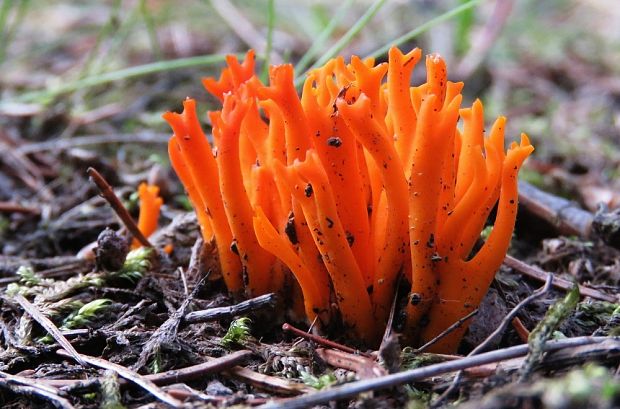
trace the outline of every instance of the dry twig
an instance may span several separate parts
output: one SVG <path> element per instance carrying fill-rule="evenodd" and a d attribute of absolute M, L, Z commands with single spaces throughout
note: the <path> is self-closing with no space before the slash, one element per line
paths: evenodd
<path fill-rule="evenodd" d="M 78 354 L 81 361 L 96 367 L 114 371 L 121 377 L 134 383 L 141 387 L 150 393 L 155 397 L 173 407 L 178 408 L 183 407 L 183 403 L 171 396 L 166 392 L 161 389 L 151 381 L 143 376 L 122 366 L 103 359 L 81 354 Z M 76 358 L 72 355 L 63 350 L 56 351 L 61 356 Z"/>
<path fill-rule="evenodd" d="M 157 374 L 146 375 L 145 377 L 157 385 L 167 385 L 180 382 L 184 382 L 200 378 L 206 375 L 220 372 L 228 369 L 246 360 L 253 353 L 248 350 L 239 350 L 219 358 L 210 359 L 203 363 L 180 369 L 173 370 Z"/>
<path fill-rule="evenodd" d="M 33 207 L 23 206 L 17 203 L 11 202 L 0 202 L 0 213 L 17 213 L 30 214 L 37 215 L 41 213 L 40 209 L 35 208 Z"/>
<path fill-rule="evenodd" d="M 519 200 L 521 204 L 536 216 L 548 222 L 556 228 L 561 235 L 576 235 L 586 239 L 597 239 L 614 248 L 620 249 L 620 208 L 609 211 L 605 205 L 600 205 L 598 211 L 594 214 L 584 210 L 576 203 L 541 190 L 526 182 L 519 181 Z"/>
<path fill-rule="evenodd" d="M 436 336 L 420 347 L 416 349 L 417 354 L 422 352 L 462 325 L 465 322 L 474 316 L 478 313 L 478 309 L 476 309 L 471 312 L 454 323 L 447 328 Z"/>
<path fill-rule="evenodd" d="M 306 332 L 299 329 L 295 327 L 288 323 L 284 323 L 282 326 L 283 331 L 292 333 L 297 336 L 306 339 L 316 342 L 318 344 L 326 347 L 335 349 L 353 354 L 358 354 L 363 356 L 370 357 L 371 355 L 360 351 L 342 344 L 329 340 L 323 337 Z"/>
<path fill-rule="evenodd" d="M 541 190 L 526 182 L 520 180 L 519 185 L 519 203 L 536 216 L 552 224 L 558 231 L 561 235 L 575 235 L 587 238 L 590 234 L 593 217 L 591 213 L 580 208 L 576 203 Z"/>
<path fill-rule="evenodd" d="M 257 388 L 271 392 L 286 395 L 297 395 L 310 392 L 314 390 L 304 384 L 290 382 L 286 380 L 276 377 L 262 374 L 243 367 L 236 366 L 225 372 L 224 374 L 250 384 Z"/>
<path fill-rule="evenodd" d="M 528 340 L 530 332 L 518 317 L 514 317 L 512 321 L 513 328 L 514 328 L 522 342 L 526 343 Z"/>
<path fill-rule="evenodd" d="M 0 131 L 0 151 L 2 151 L 2 162 L 4 162 L 6 170 L 19 180 L 34 193 L 41 195 L 46 200 L 50 201 L 54 198 L 52 192 L 46 187 L 43 176 L 39 168 L 27 157 L 17 151 L 14 143 L 6 138 Z"/>
<path fill-rule="evenodd" d="M 406 383 L 410 383 L 434 376 L 457 371 L 473 367 L 526 355 L 529 349 L 528 345 L 520 345 L 460 359 L 439 363 L 394 374 L 390 374 L 383 377 L 358 381 L 295 398 L 270 402 L 259 407 L 263 409 L 300 409 L 326 403 L 326 402 L 352 398 L 361 393 L 389 388 Z M 546 343 L 544 347 L 545 351 L 555 351 L 587 345 L 606 343 L 612 348 L 616 349 L 620 348 L 620 337 L 575 337 Z"/>
<path fill-rule="evenodd" d="M 83 360 L 80 355 L 71 344 L 64 336 L 55 324 L 41 313 L 37 307 L 31 303 L 24 297 L 20 294 L 16 294 L 14 298 L 26 312 L 48 332 L 69 354 L 75 360 L 82 365 L 86 366 L 86 361 Z"/>
<path fill-rule="evenodd" d="M 276 302 L 276 296 L 274 293 L 270 293 L 246 300 L 234 305 L 230 306 L 210 308 L 209 309 L 190 312 L 185 315 L 182 322 L 184 324 L 189 324 L 213 321 L 224 318 L 227 318 L 248 313 L 249 312 L 268 307 L 274 307 Z"/>
<path fill-rule="evenodd" d="M 207 358 L 207 361 L 199 364 L 183 368 L 171 370 L 155 374 L 143 375 L 144 378 L 159 386 L 163 386 L 181 382 L 189 381 L 227 370 L 245 361 L 252 353 L 250 350 L 239 350 L 218 358 Z M 83 380 L 71 379 L 37 379 L 43 384 L 58 388 L 71 387 L 83 383 Z M 122 385 L 126 382 L 123 378 L 118 381 Z M 32 381 L 31 377 L 27 379 Z"/>
<path fill-rule="evenodd" d="M 316 351 L 318 356 L 328 364 L 332 366 L 345 369 L 356 372 L 360 379 L 368 379 L 386 375 L 388 373 L 385 368 L 376 363 L 373 359 L 363 356 L 357 354 L 353 354 L 333 349 L 317 349 Z"/>
<path fill-rule="evenodd" d="M 504 265 L 514 269 L 527 276 L 540 281 L 546 281 L 548 276 L 553 274 L 534 266 L 532 266 L 507 254 L 504 260 Z M 580 296 L 586 296 L 591 298 L 614 303 L 617 303 L 619 300 L 618 296 L 613 296 L 583 285 L 579 285 Z M 570 290 L 574 283 L 559 277 L 554 277 L 553 286 L 564 290 Z"/>
<path fill-rule="evenodd" d="M 102 195 L 108 202 L 115 212 L 119 217 L 132 236 L 138 240 L 142 246 L 149 247 L 153 247 L 152 245 L 139 229 L 135 222 L 114 192 L 111 187 L 103 177 L 96 169 L 90 167 L 86 170 L 88 174 L 99 189 Z"/>
<path fill-rule="evenodd" d="M 3 373 L 0 376 L 0 386 L 9 390 L 17 394 L 37 397 L 48 401 L 58 408 L 63 409 L 73 409 L 74 407 L 67 399 L 59 395 L 57 389 L 32 381 L 31 379 Z M 27 383 L 26 381 L 31 381 Z"/>

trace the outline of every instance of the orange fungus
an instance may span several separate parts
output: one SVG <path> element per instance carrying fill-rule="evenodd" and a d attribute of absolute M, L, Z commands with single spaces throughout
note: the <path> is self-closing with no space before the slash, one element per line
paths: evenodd
<path fill-rule="evenodd" d="M 229 291 L 253 296 L 297 285 L 303 295 L 306 317 L 326 325 L 337 316 L 359 338 L 376 345 L 385 328 L 400 276 L 409 290 L 405 311 L 409 338 L 421 343 L 428 341 L 476 308 L 483 298 L 508 249 L 517 213 L 517 175 L 521 165 L 534 149 L 526 136 L 504 149 L 505 117 L 498 118 L 487 136 L 484 131 L 483 106 L 477 99 L 471 107 L 462 107 L 461 83 L 450 82 L 445 61 L 437 53 L 426 57 L 427 82 L 411 87 L 410 76 L 423 55 L 417 48 L 405 54 L 393 47 L 385 64 L 353 57 L 348 65 L 341 56 L 308 73 L 300 97 L 295 90 L 292 65 L 271 66 L 268 86 L 254 75 L 255 56 L 251 50 L 242 64 L 231 56 L 219 79 L 203 79 L 204 87 L 223 103 L 220 110 L 209 113 L 213 136 L 211 142 L 203 132 L 193 99 L 184 101 L 184 112 L 164 114 L 174 133 L 169 144 L 170 159 L 196 211 L 204 240 L 215 240 L 224 279 Z M 435 352 L 455 351 L 467 326 L 467 322 L 434 345 Z M 494 207 L 498 207 L 493 229 L 485 244 L 471 254 Z"/>

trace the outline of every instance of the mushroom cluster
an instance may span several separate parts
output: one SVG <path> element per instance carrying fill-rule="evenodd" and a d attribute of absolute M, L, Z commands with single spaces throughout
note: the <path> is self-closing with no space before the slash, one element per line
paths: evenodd
<path fill-rule="evenodd" d="M 174 133 L 169 142 L 170 160 L 195 209 L 204 240 L 215 240 L 222 272 L 227 287 L 233 294 L 258 295 L 299 286 L 307 319 L 325 324 L 338 319 L 370 345 L 378 341 L 385 328 L 400 276 L 409 290 L 406 309 L 408 334 L 417 342 L 428 341 L 476 308 L 484 296 L 509 247 L 517 210 L 517 174 L 523 162 L 534 149 L 525 135 L 504 150 L 505 117 L 499 117 L 485 137 L 482 102 L 476 100 L 470 108 L 461 108 L 463 84 L 448 81 L 445 61 L 437 54 L 426 56 L 427 82 L 413 88 L 410 84 L 411 72 L 422 57 L 419 48 L 404 54 L 396 47 L 390 50 L 387 64 L 353 56 L 347 65 L 341 56 L 308 73 L 300 98 L 295 88 L 293 67 L 288 64 L 270 67 L 269 86 L 262 83 L 254 73 L 255 57 L 251 50 L 242 64 L 231 55 L 219 79 L 205 78 L 202 85 L 222 103 L 221 110 L 207 113 L 212 126 L 212 143 L 202 131 L 194 99 L 185 99 L 183 112 L 163 114 Z M 468 324 L 464 324 L 434 345 L 434 351 L 455 351 Z M 497 207 L 494 226 L 484 245 L 475 246 L 493 208 Z"/>

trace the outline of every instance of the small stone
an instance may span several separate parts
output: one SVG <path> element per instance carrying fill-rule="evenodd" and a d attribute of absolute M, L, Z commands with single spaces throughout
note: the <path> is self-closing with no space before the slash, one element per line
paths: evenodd
<path fill-rule="evenodd" d="M 218 380 L 214 380 L 210 382 L 209 382 L 206 389 L 206 393 L 210 395 L 219 396 L 223 396 L 232 395 L 233 391 L 229 388 L 224 385 L 219 381 Z"/>

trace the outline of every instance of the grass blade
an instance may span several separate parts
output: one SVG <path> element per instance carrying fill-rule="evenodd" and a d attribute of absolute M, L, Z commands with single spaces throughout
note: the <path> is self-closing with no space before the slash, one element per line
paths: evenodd
<path fill-rule="evenodd" d="M 333 17 L 313 42 L 312 46 L 308 49 L 295 66 L 295 72 L 302 72 L 307 68 L 311 61 L 321 50 L 325 48 L 325 44 L 328 39 L 344 16 L 353 4 L 354 0 L 346 0 L 336 11 Z"/>
<path fill-rule="evenodd" d="M 149 4 L 147 4 L 146 0 L 140 0 L 139 6 L 140 10 L 140 14 L 142 15 L 151 47 L 156 59 L 162 59 L 162 53 L 157 34 L 157 29 L 155 21 L 149 9 Z"/>
<path fill-rule="evenodd" d="M 269 0 L 267 10 L 267 20 L 268 28 L 266 42 L 265 55 L 265 59 L 261 76 L 262 81 L 265 83 L 267 82 L 268 78 L 271 53 L 273 45 L 273 32 L 274 30 L 276 13 L 275 12 L 275 0 Z"/>
<path fill-rule="evenodd" d="M 460 56 L 464 55 L 470 46 L 471 32 L 475 22 L 474 9 L 470 8 L 462 13 L 457 20 L 455 26 L 454 41 L 457 55 Z M 468 2 L 465 0 L 460 0 L 461 5 Z"/>
<path fill-rule="evenodd" d="M 365 57 L 373 57 L 375 58 L 386 54 L 392 46 L 398 46 L 420 35 L 439 24 L 455 17 L 478 5 L 482 0 L 471 0 L 446 12 L 430 20 L 416 28 L 410 31 L 370 53 L 370 54 Z"/>
<path fill-rule="evenodd" d="M 55 97 L 82 89 L 102 85 L 113 82 L 133 78 L 150 74 L 184 68 L 213 65 L 225 61 L 225 54 L 213 54 L 208 55 L 162 61 L 127 68 L 98 75 L 91 76 L 71 82 L 65 83 L 56 87 L 46 90 L 28 92 L 23 94 L 16 99 L 20 102 L 44 102 Z M 243 55 L 239 54 L 238 57 L 243 59 Z"/>
<path fill-rule="evenodd" d="M 295 86 L 300 86 L 304 80 L 306 72 L 314 68 L 324 65 L 327 61 L 335 56 L 352 41 L 353 38 L 364 28 L 380 9 L 385 4 L 385 0 L 376 0 L 357 21 L 335 44 L 331 47 L 307 70 L 303 74 L 299 75 L 295 82 Z"/>
<path fill-rule="evenodd" d="M 3 63 L 9 46 L 16 32 L 20 26 L 25 16 L 30 4 L 30 0 L 24 0 L 18 3 L 15 16 L 11 24 L 8 21 L 8 16 L 12 6 L 14 3 L 10 0 L 5 0 L 0 9 L 0 64 Z"/>

